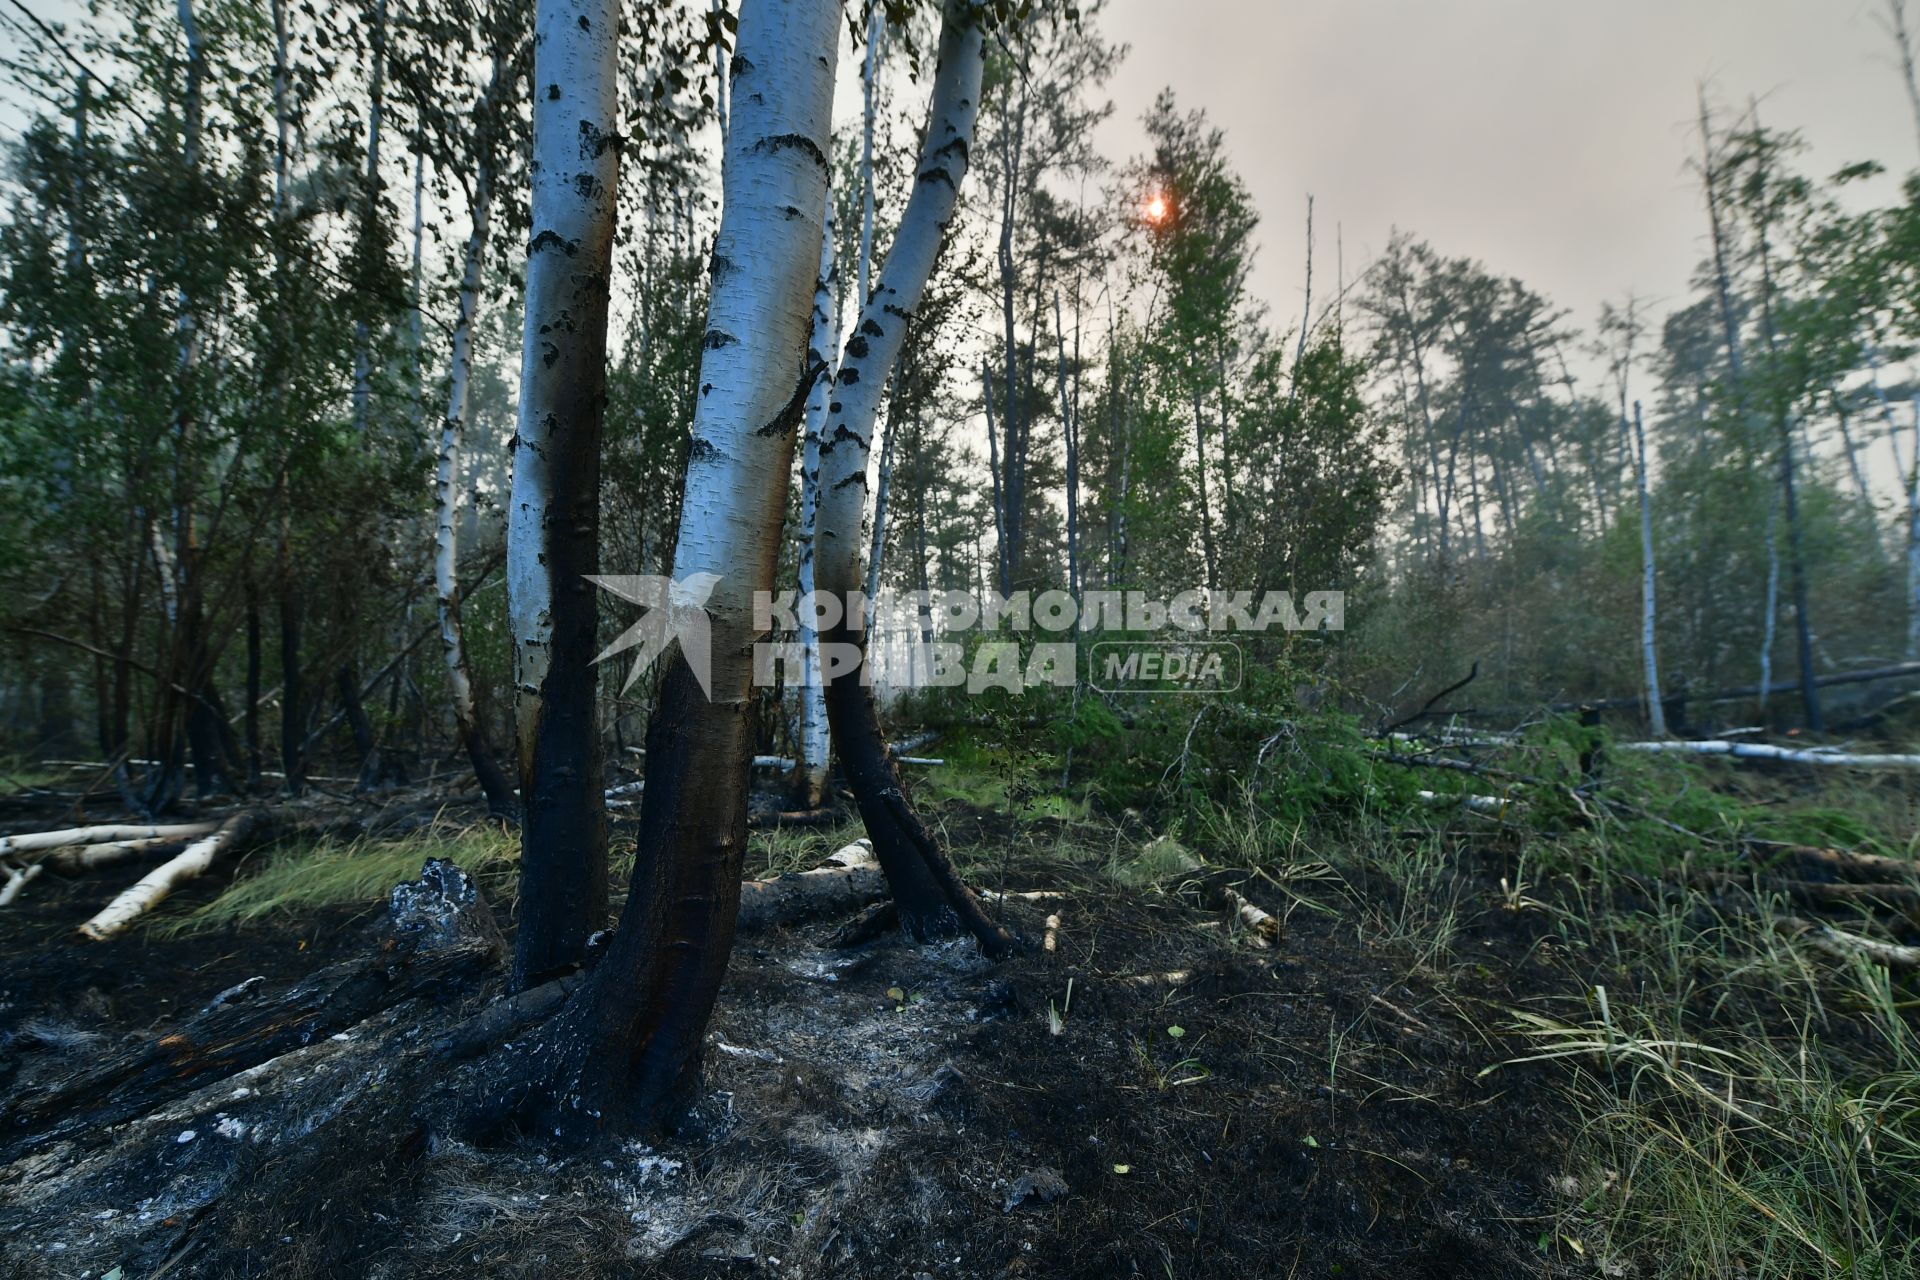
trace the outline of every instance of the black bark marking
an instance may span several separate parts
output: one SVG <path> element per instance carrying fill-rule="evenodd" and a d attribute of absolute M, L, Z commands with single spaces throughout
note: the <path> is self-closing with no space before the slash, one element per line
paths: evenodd
<path fill-rule="evenodd" d="M 754 150 L 775 153 L 787 149 L 797 149 L 809 156 L 824 173 L 830 173 L 829 161 L 819 146 L 813 139 L 797 132 L 767 136 L 754 145 Z"/>
<path fill-rule="evenodd" d="M 860 327 L 860 332 L 875 338 L 884 337 L 884 330 L 875 320 L 865 319 Z"/>
<path fill-rule="evenodd" d="M 957 187 L 950 172 L 944 165 L 935 165 L 922 170 L 917 175 L 917 181 L 941 181 L 957 192 Z"/>
<path fill-rule="evenodd" d="M 834 445 L 847 441 L 857 442 L 863 449 L 870 450 L 870 443 L 867 438 L 854 431 L 843 422 L 835 426 L 832 432 L 823 443 L 825 447 L 830 449 Z"/>
<path fill-rule="evenodd" d="M 616 132 L 601 129 L 590 120 L 581 120 L 579 127 L 581 138 L 581 156 L 588 158 L 597 158 L 610 149 L 619 150 L 623 148 L 624 140 L 623 136 Z"/>
<path fill-rule="evenodd" d="M 550 83 L 547 90 L 547 98 L 551 101 L 559 100 L 561 97 L 561 91 L 558 83 Z"/>
<path fill-rule="evenodd" d="M 892 315 L 904 321 L 911 321 L 911 312 L 889 303 L 883 306 L 883 313 Z"/>
<path fill-rule="evenodd" d="M 571 258 L 575 253 L 577 246 L 549 228 L 538 233 L 529 244 L 529 254 L 536 254 L 548 248 L 557 248 Z"/>
<path fill-rule="evenodd" d="M 731 59 L 729 68 L 731 77 L 736 78 L 742 74 L 749 73 L 755 68 L 753 63 L 741 55 L 735 54 Z"/>
<path fill-rule="evenodd" d="M 845 351 L 848 357 L 855 359 L 865 359 L 869 353 L 869 345 L 864 335 L 858 333 L 848 340 Z"/>
<path fill-rule="evenodd" d="M 859 371 L 855 368 L 848 366 L 839 370 L 838 381 L 840 385 L 851 385 L 859 382 Z"/>
<path fill-rule="evenodd" d="M 962 164 L 966 164 L 970 158 L 970 146 L 968 140 L 965 136 L 956 136 L 933 152 L 934 157 L 944 157 L 953 153 L 957 153 Z"/>
<path fill-rule="evenodd" d="M 717 328 L 708 330 L 703 340 L 702 346 L 708 350 L 718 350 L 728 345 L 738 343 L 738 338 Z"/>
<path fill-rule="evenodd" d="M 806 403 L 814 385 L 826 368 L 823 362 L 815 360 L 810 362 L 798 380 L 794 393 L 769 422 L 756 430 L 755 435 L 762 437 L 769 437 L 793 431 L 804 418 Z"/>

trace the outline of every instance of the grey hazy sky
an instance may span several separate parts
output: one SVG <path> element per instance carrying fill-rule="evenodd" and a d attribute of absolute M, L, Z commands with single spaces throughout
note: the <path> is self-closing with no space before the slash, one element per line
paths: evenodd
<path fill-rule="evenodd" d="M 1802 130 L 1812 149 L 1800 159 L 1805 171 L 1822 176 L 1853 160 L 1877 159 L 1899 174 L 1920 166 L 1920 143 L 1879 15 L 1882 0 L 1112 0 L 1105 28 L 1133 49 L 1109 90 L 1117 108 L 1102 143 L 1116 159 L 1144 149 L 1139 117 L 1161 87 L 1171 86 L 1183 107 L 1203 107 L 1220 128 L 1263 218 L 1254 287 L 1283 322 L 1299 313 L 1304 195 L 1316 197 L 1317 291 L 1333 276 L 1334 223 L 1343 225 L 1349 274 L 1382 248 L 1396 225 L 1424 237 L 1445 254 L 1474 256 L 1546 293 L 1587 329 L 1601 301 L 1634 290 L 1665 310 L 1682 297 L 1704 244 L 1704 212 L 1686 162 L 1696 150 L 1695 90 L 1703 78 L 1720 101 L 1742 105 L 1755 94 L 1765 124 Z M 1877 202 L 1895 198 L 1895 180 L 1885 177 L 1861 192 Z"/>

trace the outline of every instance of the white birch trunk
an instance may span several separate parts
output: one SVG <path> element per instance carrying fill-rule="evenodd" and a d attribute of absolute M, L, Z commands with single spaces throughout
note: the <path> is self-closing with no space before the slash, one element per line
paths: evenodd
<path fill-rule="evenodd" d="M 888 516 L 888 508 L 893 462 L 894 434 L 887 424 L 880 422 L 876 428 L 883 434 L 867 568 L 865 615 L 865 629 L 871 631 L 874 627 L 879 598 Z"/>
<path fill-rule="evenodd" d="M 713 633 L 711 699 L 716 704 L 744 706 L 750 694 L 754 592 L 771 586 L 794 441 L 814 381 L 806 360 L 817 284 L 829 172 L 832 59 L 811 52 L 834 44 L 835 5 L 819 0 L 757 8 L 759 49 L 749 49 L 744 21 L 734 76 L 749 92 L 733 97 L 723 177 L 723 218 L 714 248 L 711 295 L 681 519 L 673 563 L 677 580 L 704 573 L 720 577 L 706 605 Z"/>
<path fill-rule="evenodd" d="M 1639 506 L 1641 543 L 1643 556 L 1641 645 L 1650 731 L 1657 737 L 1664 738 L 1669 734 L 1662 703 L 1655 644 L 1656 622 L 1655 564 L 1646 449 L 1646 440 L 1640 403 L 1636 401 L 1633 406 L 1635 476 Z"/>
<path fill-rule="evenodd" d="M 387 0 L 378 0 L 374 7 L 370 54 L 371 60 L 367 147 L 362 198 L 365 203 L 361 213 L 366 226 L 372 226 L 376 216 L 375 204 L 380 192 L 380 149 L 383 118 L 386 47 Z M 354 358 L 352 392 L 352 422 L 356 434 L 365 434 L 369 421 L 371 374 L 371 333 L 367 320 L 360 318 L 354 324 Z M 370 247 L 363 241 L 362 250 Z"/>
<path fill-rule="evenodd" d="M 908 318 L 919 304 L 947 227 L 954 215 L 974 135 L 983 63 L 981 32 L 966 21 L 970 9 L 958 0 L 947 0 L 942 31 L 940 56 L 916 180 L 873 294 L 863 308 L 857 331 L 848 339 L 833 395 L 838 406 L 831 434 L 822 444 L 820 524 L 816 535 L 816 575 L 826 590 L 847 593 L 861 587 L 862 531 L 870 451 L 886 376 L 902 345 Z"/>
<path fill-rule="evenodd" d="M 832 201 L 830 194 L 826 204 L 807 360 L 809 368 L 818 372 L 806 406 L 801 467 L 802 500 L 798 551 L 798 590 L 803 599 L 815 591 L 815 537 L 820 491 L 820 446 L 831 396 L 840 318 L 835 302 L 837 294 Z M 830 731 L 820 668 L 819 634 L 804 610 L 799 619 L 798 636 L 802 652 L 802 678 L 798 692 L 801 766 L 799 800 L 804 808 L 817 808 L 825 798 L 830 752 Z"/>
<path fill-rule="evenodd" d="M 483 144 L 474 177 L 470 229 L 466 244 L 453 334 L 447 411 L 443 418 L 436 469 L 435 584 L 443 652 L 454 715 L 463 740 L 472 735 L 478 721 L 459 608 L 457 568 L 457 526 L 460 504 L 459 483 L 473 359 L 473 330 L 483 282 L 483 274 L 491 224 L 495 158 Z M 482 98 L 479 112 L 489 112 L 506 73 L 506 59 L 496 53 L 490 83 Z"/>
<path fill-rule="evenodd" d="M 1772 649 L 1776 631 L 1780 563 L 1777 533 L 1778 497 L 1776 493 L 1769 510 L 1764 537 L 1768 568 L 1763 609 L 1762 641 L 1760 650 L 1759 711 L 1764 721 L 1769 691 L 1772 684 Z"/>
<path fill-rule="evenodd" d="M 864 313 L 870 292 L 870 275 L 875 213 L 875 196 L 873 162 L 876 109 L 877 78 L 881 68 L 886 32 L 884 5 L 874 4 L 870 11 L 863 74 L 863 135 L 861 173 L 862 195 L 861 234 L 857 271 L 855 315 Z"/>
<path fill-rule="evenodd" d="M 414 185 L 413 194 L 410 337 L 412 364 L 413 392 L 416 404 L 416 427 L 423 430 L 426 407 L 424 366 L 425 358 L 424 325 L 424 225 L 423 212 L 425 151 L 416 139 L 414 159 Z"/>
<path fill-rule="evenodd" d="M 1907 559 L 1909 616 L 1907 650 L 1909 660 L 1920 656 L 1920 396 L 1915 396 L 1914 407 L 1912 466 L 1907 482 L 1908 517 Z"/>
<path fill-rule="evenodd" d="M 605 925 L 607 896 L 606 839 L 595 667 L 599 541 L 600 459 L 606 388 L 606 343 L 619 177 L 619 0 L 540 0 L 536 12 L 531 190 L 521 378 L 507 526 L 507 589 L 513 641 L 522 860 L 513 985 L 520 990 L 584 960 L 588 938 Z"/>

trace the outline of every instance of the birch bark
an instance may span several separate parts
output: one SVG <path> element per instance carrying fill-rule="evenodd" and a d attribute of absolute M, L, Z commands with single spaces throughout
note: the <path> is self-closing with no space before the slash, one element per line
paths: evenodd
<path fill-rule="evenodd" d="M 471 227 L 465 246 L 453 337 L 448 406 L 442 423 L 436 472 L 435 582 L 444 659 L 458 737 L 470 758 L 491 810 L 502 815 L 514 812 L 512 790 L 488 746 L 479 718 L 464 640 L 457 577 L 459 479 L 470 388 L 473 353 L 473 333 L 490 230 L 496 165 L 489 118 L 499 105 L 497 99 L 506 86 L 507 58 L 496 52 L 489 84 L 479 106 L 482 136 L 471 196 Z"/>
<path fill-rule="evenodd" d="M 597 591 L 601 438 L 606 396 L 607 328 L 619 175 L 619 0 L 540 0 L 535 16 L 530 226 L 526 279 L 522 369 L 507 529 L 508 611 L 513 634 L 522 856 L 513 982 L 516 990 L 537 984 L 583 962 L 589 937 L 605 925 L 608 902 L 603 767 L 597 711 Z"/>
<path fill-rule="evenodd" d="M 648 734 L 649 775 L 642 800 L 636 865 L 619 929 L 585 984 L 532 1050 L 527 1074 L 504 1086 L 507 1106 L 533 1113 L 543 1131 L 583 1139 L 609 1126 L 658 1131 L 697 1083 L 703 1039 L 732 945 L 746 839 L 746 794 L 753 739 L 753 649 L 766 633 L 755 621 L 754 596 L 772 589 L 796 432 L 817 370 L 805 361 L 827 190 L 839 7 L 837 0 L 744 0 L 731 67 L 731 116 L 723 166 L 721 223 L 713 252 L 709 311 L 674 565 L 676 581 L 710 586 L 703 606 L 711 641 L 705 691 L 682 650 L 670 655 Z"/>
<path fill-rule="evenodd" d="M 937 65 L 915 182 L 875 288 L 845 346 L 829 409 L 831 428 L 821 445 L 821 503 L 816 540 L 816 574 L 821 589 L 847 597 L 861 587 L 862 528 L 870 452 L 887 370 L 896 359 L 935 262 L 947 226 L 954 217 L 974 135 L 983 67 L 983 40 L 972 0 L 945 0 Z M 991 953 L 1000 954 L 1011 948 L 1011 938 L 989 919 L 906 800 L 896 769 L 886 754 L 871 691 L 854 671 L 827 680 L 827 700 L 836 744 L 893 895 L 903 929 L 921 939 L 967 930 Z M 866 638 L 845 618 L 823 636 L 829 642 L 862 646 Z"/>

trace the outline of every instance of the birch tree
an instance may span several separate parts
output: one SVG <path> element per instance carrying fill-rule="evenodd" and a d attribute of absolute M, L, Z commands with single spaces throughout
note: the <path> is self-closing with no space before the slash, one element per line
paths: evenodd
<path fill-rule="evenodd" d="M 816 584 L 848 605 L 862 586 L 862 530 L 869 462 L 882 391 L 955 213 L 977 121 L 983 62 L 982 15 L 971 0 L 945 0 L 937 65 L 914 184 L 873 292 L 844 348 L 829 410 L 829 429 L 821 444 L 821 497 L 815 549 Z M 895 901 L 900 924 L 911 937 L 929 938 L 966 930 L 994 955 L 1010 949 L 1012 939 L 984 913 L 906 799 L 897 772 L 886 751 L 872 694 L 857 671 L 826 675 L 826 695 L 834 740 Z M 851 609 L 823 633 L 823 643 L 859 646 L 867 642 L 858 615 Z"/>
<path fill-rule="evenodd" d="M 803 601 L 816 590 L 815 541 L 820 495 L 820 446 L 832 390 L 831 369 L 840 330 L 831 196 L 824 209 L 824 225 L 810 327 L 807 362 L 820 371 L 807 400 L 801 451 L 801 516 L 797 534 L 798 592 Z M 817 808 L 825 797 L 829 766 L 830 738 L 824 688 L 821 678 L 819 636 L 810 611 L 803 610 L 798 620 L 802 664 L 799 697 L 800 758 L 797 773 L 797 802 L 805 809 Z"/>
<path fill-rule="evenodd" d="M 507 1089 L 545 1132 L 586 1136 L 608 1127 L 659 1128 L 696 1082 L 703 1037 L 727 963 L 738 905 L 746 835 L 746 795 L 753 744 L 753 647 L 766 633 L 755 619 L 754 595 L 772 589 L 795 438 L 817 370 L 805 361 L 825 208 L 839 12 L 835 0 L 746 0 L 730 69 L 730 119 L 722 174 L 722 217 L 712 259 L 712 288 L 674 569 L 683 594 L 674 604 L 704 616 L 709 634 L 705 688 L 684 648 L 669 655 L 648 734 L 649 773 L 642 803 L 636 862 L 619 929 L 588 979 L 510 1077 L 540 1082 L 531 1093 L 511 1082 Z"/>
<path fill-rule="evenodd" d="M 511 71 L 516 60 L 497 46 L 492 57 L 489 81 L 475 109 L 478 131 L 468 195 L 471 224 L 464 248 L 453 335 L 447 407 L 441 426 L 435 484 L 435 545 L 434 574 L 442 645 L 457 736 L 473 767 L 493 813 L 503 815 L 514 812 L 513 790 L 493 755 L 480 720 L 464 639 L 457 569 L 461 460 L 472 379 L 475 317 L 481 298 L 500 161 L 498 116 L 516 78 Z"/>
<path fill-rule="evenodd" d="M 596 676 L 597 591 L 589 578 L 598 571 L 600 454 L 606 391 L 606 347 L 620 153 L 618 80 L 619 0 L 540 0 L 535 17 L 530 214 L 522 369 L 507 535 L 507 587 L 513 635 L 522 858 L 513 984 L 519 989 L 579 964 L 607 912 L 606 834 Z"/>

